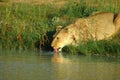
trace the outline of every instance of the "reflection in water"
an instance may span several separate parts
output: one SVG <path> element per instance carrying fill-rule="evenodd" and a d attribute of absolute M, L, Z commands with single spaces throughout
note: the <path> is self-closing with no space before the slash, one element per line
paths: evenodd
<path fill-rule="evenodd" d="M 53 62 L 64 63 L 69 63 L 71 61 L 68 59 L 63 57 L 63 56 L 61 52 L 59 53 L 55 53 L 53 56 L 52 60 Z"/>
<path fill-rule="evenodd" d="M 91 64 L 87 63 L 80 63 L 82 64 L 77 65 L 79 64 L 60 64 L 54 69 L 56 69 L 55 74 L 56 74 L 58 79 L 66 78 L 64 79 L 67 80 L 120 80 L 120 76 L 119 78 L 120 72 L 120 66 L 119 68 L 120 64 L 119 66 L 114 64 L 112 65 L 108 63 L 89 63 Z"/>
<path fill-rule="evenodd" d="M 109 61 L 102 61 L 104 60 L 103 58 L 101 62 L 98 57 L 96 60 L 96 62 L 94 59 L 86 57 L 78 57 L 72 56 L 65 57 L 60 53 L 58 57 L 55 53 L 53 56 L 48 55 L 44 55 L 36 56 L 37 55 L 28 56 L 24 55 L 20 56 L 0 56 L 0 80 L 120 80 L 120 63 L 116 61 L 111 62 L 111 60 Z"/>
<path fill-rule="evenodd" d="M 61 53 L 59 56 L 56 56 L 56 53 L 53 58 L 53 60 L 56 62 L 62 63 L 64 64 L 59 64 L 58 63 L 57 68 L 55 64 L 55 68 L 54 70 L 56 71 L 54 71 L 56 75 L 59 80 L 64 80 L 62 79 L 67 80 L 120 80 L 120 64 L 105 62 L 91 62 L 87 61 L 89 62 L 84 61 L 86 62 L 79 61 L 80 59 L 76 61 L 75 62 L 71 60 L 71 61 L 63 57 Z"/>

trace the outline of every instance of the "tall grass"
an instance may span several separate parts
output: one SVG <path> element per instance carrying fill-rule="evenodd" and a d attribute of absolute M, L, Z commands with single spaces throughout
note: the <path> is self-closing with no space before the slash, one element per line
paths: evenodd
<path fill-rule="evenodd" d="M 80 0 L 76 1 L 70 0 L 72 1 L 67 2 L 65 6 L 62 6 L 59 8 L 51 4 L 46 4 L 36 5 L 28 3 L 12 3 L 8 4 L 0 5 L 0 48 L 11 49 L 16 49 L 23 50 L 28 49 L 35 50 L 39 48 L 39 49 L 43 50 L 51 50 L 51 49 L 50 45 L 52 40 L 52 36 L 55 32 L 55 27 L 59 25 L 65 26 L 75 21 L 76 18 L 86 17 L 90 15 L 94 12 L 113 12 L 117 13 L 120 12 L 120 8 L 118 4 L 111 2 L 111 4 L 109 0 L 101 0 L 103 1 L 97 0 L 91 0 L 91 2 Z M 120 49 L 117 47 L 120 47 L 119 41 L 120 43 L 120 36 L 119 38 L 118 36 L 113 39 L 109 41 L 105 41 L 91 42 L 91 41 L 85 44 L 81 45 L 77 48 L 70 46 L 66 48 L 64 48 L 64 51 L 72 53 L 82 53 L 87 55 L 90 54 L 99 54 L 110 53 L 115 53 L 115 55 L 119 55 L 117 54 L 120 53 Z"/>
<path fill-rule="evenodd" d="M 44 36 L 48 36 L 46 35 L 47 31 L 49 31 L 47 15 L 48 8 L 51 8 L 48 6 L 43 5 L 41 6 L 33 6 L 29 4 L 25 4 L 23 3 L 21 4 L 17 4 L 7 5 L 1 8 L 0 12 L 1 16 L 0 25 L 1 30 L 0 28 L 1 35 L 0 33 L 1 39 L 0 38 L 1 46 L 5 48 L 9 48 L 26 49 L 34 49 L 35 47 L 36 40 L 37 41 L 41 41 L 37 44 L 39 44 L 43 45 L 45 40 L 44 41 Z"/>
<path fill-rule="evenodd" d="M 68 53 L 74 54 L 77 55 L 75 54 L 81 55 L 85 55 L 92 56 L 90 55 L 94 56 L 92 55 L 97 56 L 102 56 L 115 57 L 119 57 L 120 59 L 120 43 L 119 45 L 118 41 L 108 40 L 104 40 L 100 41 L 89 41 L 89 42 L 84 44 L 80 44 L 80 45 L 76 47 L 72 46 L 68 46 L 64 48 L 63 47 L 63 51 L 67 52 Z"/>

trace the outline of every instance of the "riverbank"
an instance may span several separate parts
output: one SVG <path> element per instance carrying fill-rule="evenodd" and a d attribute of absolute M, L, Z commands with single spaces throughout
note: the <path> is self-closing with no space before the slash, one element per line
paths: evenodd
<path fill-rule="evenodd" d="M 110 2 L 109 0 L 103 0 L 101 1 L 97 0 L 93 0 L 89 3 L 88 1 L 84 1 L 80 0 L 76 1 L 63 1 L 65 0 L 60 1 L 62 2 L 53 0 L 53 2 L 49 3 L 43 2 L 45 3 L 40 2 L 36 2 L 33 0 L 35 2 L 29 2 L 31 3 L 25 2 L 2 2 L 0 5 L 0 48 L 3 49 L 28 50 L 26 49 L 33 50 L 39 50 L 52 51 L 52 49 L 50 46 L 51 42 L 53 38 L 52 37 L 55 32 L 55 30 L 56 26 L 60 25 L 65 26 L 72 23 L 73 22 L 78 18 L 86 17 L 90 15 L 94 12 L 111 12 L 118 13 L 120 12 L 120 8 L 117 1 Z M 75 54 L 94 55 L 116 56 L 120 56 L 120 33 L 118 33 L 113 39 L 109 40 L 99 41 L 97 42 L 91 41 L 86 44 L 83 44 L 76 48 L 72 46 L 66 47 L 63 50 L 63 51 L 68 53 Z M 37 3 L 42 3 L 40 4 L 35 4 Z M 21 1 L 23 0 L 19 0 Z"/>

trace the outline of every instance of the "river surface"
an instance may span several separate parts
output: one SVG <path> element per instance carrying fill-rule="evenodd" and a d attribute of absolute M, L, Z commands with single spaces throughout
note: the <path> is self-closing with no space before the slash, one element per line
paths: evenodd
<path fill-rule="evenodd" d="M 38 54 L 39 52 L 36 53 L 32 52 L 26 54 L 24 51 L 24 53 L 20 52 L 19 53 L 15 52 L 11 52 L 9 55 L 9 50 L 6 54 L 6 52 L 1 52 L 0 55 L 0 80 L 120 80 L 120 60 L 115 58 L 97 57 L 82 56 L 72 55 L 64 55 L 60 54 L 59 56 L 54 54 L 52 53 L 54 52 L 46 52 L 48 53 L 43 52 L 39 54 Z"/>

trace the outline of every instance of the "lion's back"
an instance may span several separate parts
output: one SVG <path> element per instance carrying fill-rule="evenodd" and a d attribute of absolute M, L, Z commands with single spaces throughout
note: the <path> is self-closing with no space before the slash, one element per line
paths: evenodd
<path fill-rule="evenodd" d="M 113 22 L 114 16 L 114 14 L 112 13 L 98 13 L 94 15 L 87 18 L 88 20 L 88 24 L 90 25 L 89 29 L 90 29 L 92 35 L 96 38 L 97 38 L 97 40 L 103 39 L 111 36 L 115 31 L 115 26 Z"/>
<path fill-rule="evenodd" d="M 84 37 L 88 36 L 87 39 L 88 39 L 91 37 L 89 36 L 93 36 L 90 38 L 96 39 L 99 40 L 104 39 L 109 37 L 113 34 L 115 33 L 115 26 L 113 22 L 114 17 L 114 13 L 107 12 L 109 13 L 106 12 L 104 13 L 97 13 L 90 16 L 86 18 L 82 18 L 78 19 L 75 23 L 78 27 L 79 33 L 80 35 Z M 81 32 L 83 32 L 82 35 L 81 34 Z"/>

